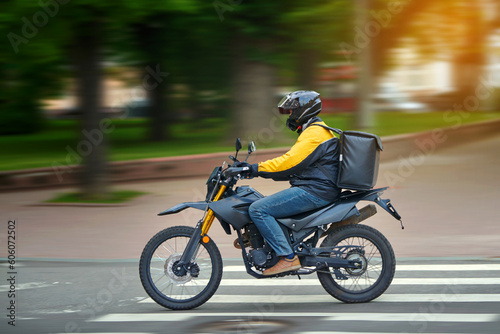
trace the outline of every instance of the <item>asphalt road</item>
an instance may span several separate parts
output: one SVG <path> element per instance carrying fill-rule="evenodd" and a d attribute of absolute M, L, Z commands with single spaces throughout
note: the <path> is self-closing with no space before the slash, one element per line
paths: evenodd
<path fill-rule="evenodd" d="M 15 326 L 10 326 L 5 315 L 0 323 L 1 333 L 187 333 L 333 333 L 497 333 L 500 326 L 500 260 L 483 259 L 471 260 L 408 260 L 398 262 L 395 279 L 387 292 L 374 301 L 364 304 L 344 304 L 329 296 L 320 285 L 315 274 L 301 278 L 290 278 L 255 280 L 242 271 L 240 261 L 224 260 L 224 274 L 221 285 L 211 300 L 196 309 L 188 311 L 171 311 L 158 305 L 148 298 L 139 282 L 136 262 L 101 263 L 25 262 L 17 268 L 16 313 Z M 3 313 L 8 305 L 4 298 L 9 285 L 0 284 Z"/>

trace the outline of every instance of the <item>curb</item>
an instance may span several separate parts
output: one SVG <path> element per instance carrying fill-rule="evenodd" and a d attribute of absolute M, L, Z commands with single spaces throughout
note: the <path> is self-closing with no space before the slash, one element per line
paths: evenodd
<path fill-rule="evenodd" d="M 440 150 L 468 143 L 485 139 L 492 136 L 500 134 L 500 119 L 485 121 L 459 126 L 455 126 L 443 128 L 438 128 L 428 131 L 418 133 L 389 136 L 382 138 L 384 149 L 381 153 L 381 162 L 387 162 L 395 160 L 408 158 L 420 154 L 428 155 Z"/>
<path fill-rule="evenodd" d="M 416 133 L 382 137 L 384 149 L 381 153 L 380 162 L 385 162 L 412 157 L 416 155 L 427 155 L 439 150 L 483 139 L 500 133 L 500 120 L 485 121 L 459 126 L 455 126 Z M 212 154 L 205 154 L 113 162 L 109 164 L 111 183 L 117 183 L 139 181 L 201 177 L 206 177 L 214 166 L 219 166 L 223 160 L 227 160 L 229 153 L 216 153 Z M 63 177 L 56 175 L 54 168 L 42 168 L 0 172 L 0 191 L 14 191 L 65 187 L 78 185 L 81 167 L 77 165 L 64 166 L 65 172 Z M 260 162 L 285 154 L 289 148 L 259 149 L 254 155 Z"/>

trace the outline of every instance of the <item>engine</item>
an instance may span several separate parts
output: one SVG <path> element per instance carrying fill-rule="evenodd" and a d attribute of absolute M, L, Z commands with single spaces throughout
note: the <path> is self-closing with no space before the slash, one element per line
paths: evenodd
<path fill-rule="evenodd" d="M 254 250 L 250 250 L 249 257 L 249 258 L 256 268 L 265 267 L 268 259 L 269 252 L 267 252 L 263 249 L 258 249 Z"/>
<path fill-rule="evenodd" d="M 270 267 L 277 263 L 279 259 L 274 251 L 264 240 L 260 232 L 255 225 L 256 224 L 251 223 L 245 227 L 245 233 L 250 242 L 252 248 L 247 255 L 250 263 L 255 266 L 256 269 L 262 270 Z"/>
<path fill-rule="evenodd" d="M 256 227 L 254 223 L 251 223 L 246 226 L 245 227 L 245 233 L 250 242 L 252 248 L 255 249 L 263 248 L 264 246 L 264 240 L 257 227 Z"/>

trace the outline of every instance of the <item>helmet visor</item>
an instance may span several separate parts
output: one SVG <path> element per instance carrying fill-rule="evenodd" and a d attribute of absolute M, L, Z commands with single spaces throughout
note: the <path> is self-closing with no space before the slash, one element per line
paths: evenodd
<path fill-rule="evenodd" d="M 292 98 L 289 94 L 282 98 L 282 100 L 278 103 L 278 107 L 281 114 L 289 114 L 289 110 L 292 110 L 299 107 L 300 106 L 299 102 L 296 98 Z"/>

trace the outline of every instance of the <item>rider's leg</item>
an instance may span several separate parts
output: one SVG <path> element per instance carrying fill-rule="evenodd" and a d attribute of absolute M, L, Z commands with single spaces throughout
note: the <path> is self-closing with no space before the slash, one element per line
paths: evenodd
<path fill-rule="evenodd" d="M 279 224 L 275 218 L 282 218 L 309 211 L 325 206 L 331 202 L 317 197 L 298 187 L 293 187 L 253 202 L 249 209 L 249 214 L 264 238 L 274 250 L 278 256 L 285 257 L 293 255 L 293 251 L 290 246 Z M 285 267 L 291 264 L 288 261 Z M 289 271 L 283 270 L 279 272 Z"/>

